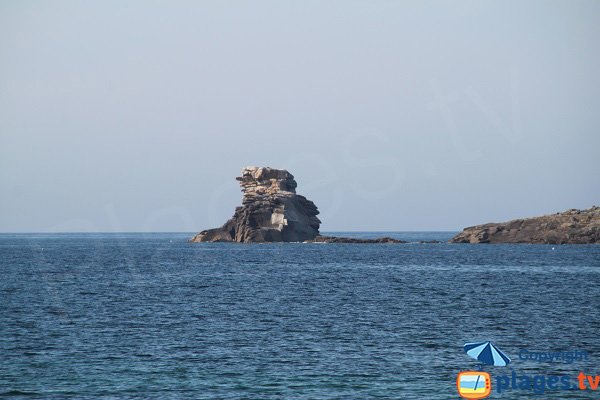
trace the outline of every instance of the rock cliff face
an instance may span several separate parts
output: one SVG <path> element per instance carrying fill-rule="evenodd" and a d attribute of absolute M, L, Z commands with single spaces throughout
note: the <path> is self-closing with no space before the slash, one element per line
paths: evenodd
<path fill-rule="evenodd" d="M 200 232 L 191 239 L 192 242 L 214 242 L 218 241 L 251 242 L 299 242 L 313 240 L 319 233 L 320 220 L 316 217 L 319 213 L 314 203 L 303 196 L 296 194 L 295 190 L 297 185 L 292 174 L 287 171 L 265 167 L 247 167 L 242 170 L 241 177 L 236 178 L 241 184 L 243 195 L 242 206 L 236 208 L 234 216 L 221 227 Z"/>
<path fill-rule="evenodd" d="M 586 210 L 573 209 L 560 213 L 525 219 L 518 219 L 502 223 L 490 223 L 466 228 L 460 233 L 451 239 L 451 243 L 521 243 L 544 244 L 587 244 L 600 243 L 600 207 L 595 206 Z"/>

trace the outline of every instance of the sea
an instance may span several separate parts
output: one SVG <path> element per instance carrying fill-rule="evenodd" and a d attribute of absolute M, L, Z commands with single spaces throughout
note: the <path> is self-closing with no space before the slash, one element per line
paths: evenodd
<path fill-rule="evenodd" d="M 519 399 L 600 399 L 597 376 L 600 372 L 600 245 L 477 245 L 445 243 L 454 232 L 326 232 L 330 235 L 372 238 L 389 236 L 411 242 L 406 244 L 332 244 L 276 243 L 270 244 L 188 243 L 193 233 L 0 234 L 0 398 L 39 399 L 459 399 L 460 372 L 470 371 L 489 374 L 490 398 Z M 465 353 L 464 344 L 489 341 L 512 360 L 507 366 L 487 365 Z M 419 243 L 434 240 L 442 243 Z"/>

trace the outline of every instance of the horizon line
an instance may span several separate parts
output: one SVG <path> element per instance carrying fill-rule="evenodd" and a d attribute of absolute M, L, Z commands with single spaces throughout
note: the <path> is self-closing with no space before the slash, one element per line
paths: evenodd
<path fill-rule="evenodd" d="M 0 234 L 132 234 L 155 233 L 193 234 L 200 232 L 201 231 L 17 231 L 19 232 L 0 231 Z M 434 233 L 446 233 L 461 232 L 456 230 L 327 230 L 319 233 Z"/>

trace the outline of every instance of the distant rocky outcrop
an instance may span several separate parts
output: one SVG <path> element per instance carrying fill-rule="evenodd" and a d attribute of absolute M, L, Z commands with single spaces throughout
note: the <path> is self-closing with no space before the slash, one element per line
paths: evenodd
<path fill-rule="evenodd" d="M 595 206 L 585 210 L 572 209 L 564 212 L 532 218 L 518 219 L 502 223 L 490 223 L 466 228 L 460 233 L 450 240 L 451 243 L 520 243 L 543 244 L 587 244 L 600 243 L 600 207 Z"/>
<path fill-rule="evenodd" d="M 347 238 L 341 237 L 323 236 L 319 234 L 320 221 L 317 217 L 319 211 L 313 202 L 296 193 L 297 184 L 292 174 L 285 170 L 263 167 L 247 167 L 242 169 L 241 177 L 236 178 L 241 184 L 243 195 L 242 206 L 236 208 L 234 215 L 222 227 L 202 231 L 190 239 L 191 242 L 236 242 L 251 243 L 274 242 L 344 243 L 406 243 L 406 242 L 388 237 L 373 239 Z"/>
<path fill-rule="evenodd" d="M 241 177 L 236 178 L 241 184 L 243 195 L 242 206 L 236 208 L 234 216 L 221 227 L 200 232 L 191 239 L 192 242 L 216 242 L 220 241 L 249 242 L 301 242 L 314 239 L 319 233 L 320 221 L 317 217 L 319 211 L 313 202 L 300 195 L 296 194 L 295 190 L 297 185 L 293 175 L 287 171 L 266 167 L 247 167 L 242 170 Z"/>

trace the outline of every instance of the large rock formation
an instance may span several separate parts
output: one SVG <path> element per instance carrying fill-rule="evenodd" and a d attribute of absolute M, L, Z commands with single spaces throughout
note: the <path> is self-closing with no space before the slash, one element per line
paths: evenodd
<path fill-rule="evenodd" d="M 525 219 L 518 219 L 502 223 L 490 223 L 466 228 L 460 233 L 451 239 L 451 243 L 521 243 L 544 244 L 585 244 L 600 243 L 600 207 L 595 206 L 586 210 L 573 209 L 560 213 Z"/>
<path fill-rule="evenodd" d="M 297 185 L 292 174 L 285 170 L 280 170 L 267 167 L 247 167 L 242 170 L 242 176 L 237 178 L 242 188 L 243 196 L 242 206 L 236 208 L 234 216 L 221 227 L 200 232 L 191 239 L 192 242 L 214 242 L 219 241 L 250 242 L 299 242 L 313 240 L 319 233 L 320 220 L 316 217 L 319 213 L 314 203 L 303 196 L 296 194 L 295 190 Z"/>

